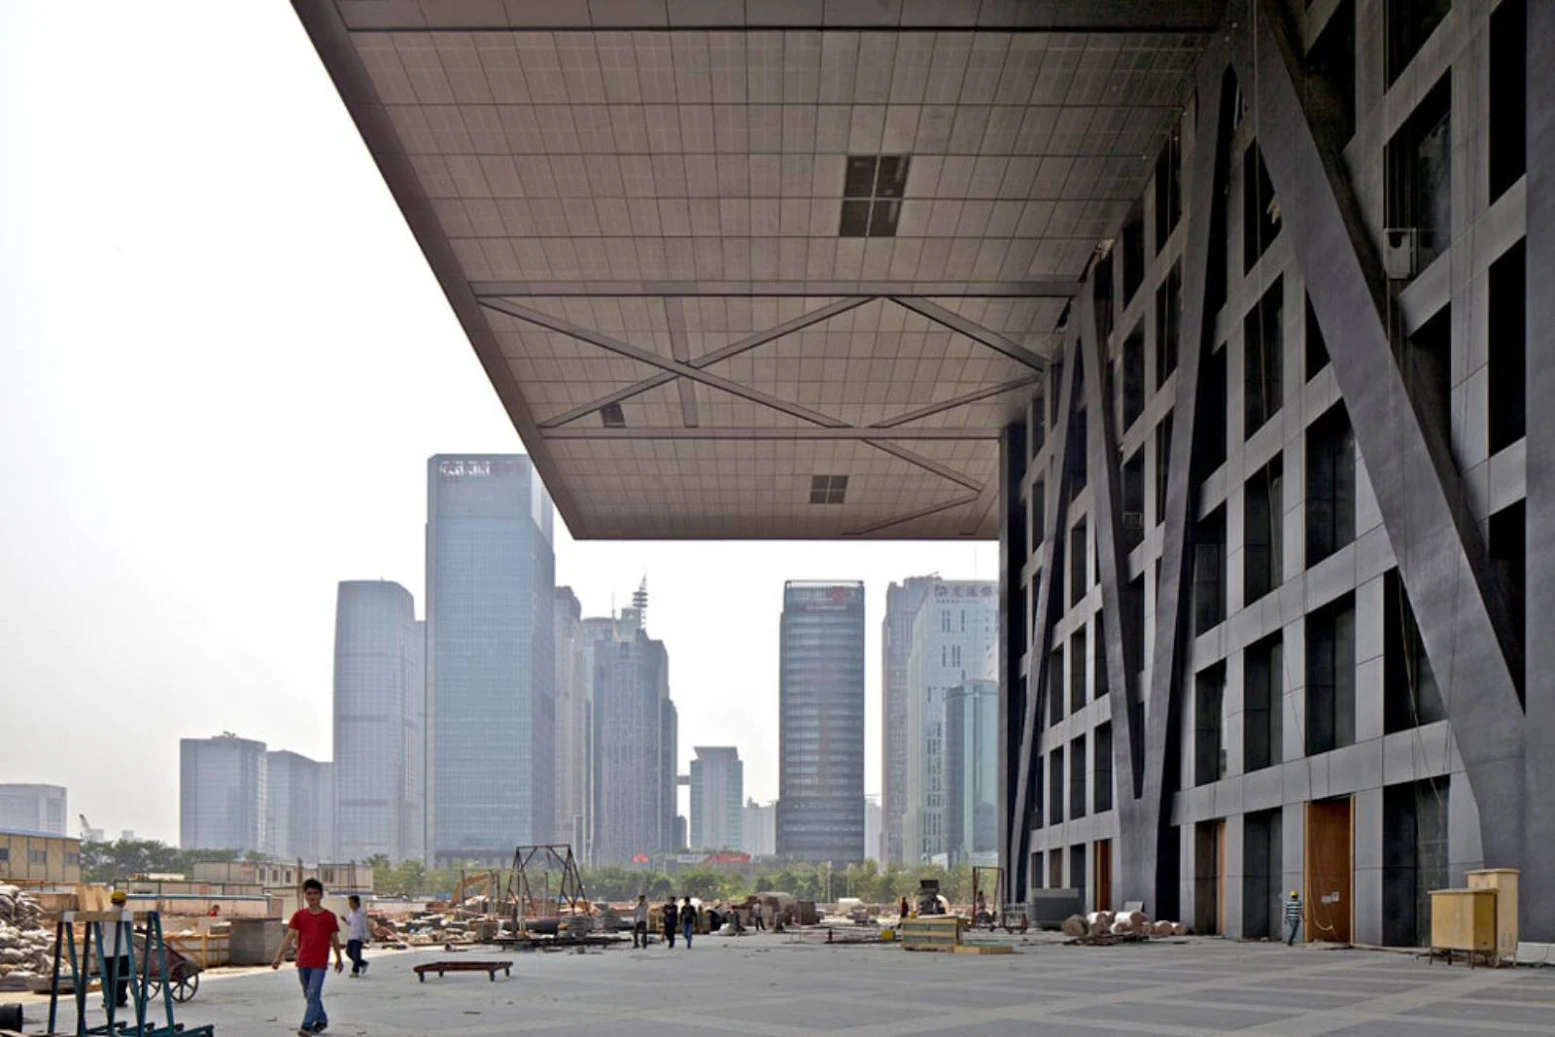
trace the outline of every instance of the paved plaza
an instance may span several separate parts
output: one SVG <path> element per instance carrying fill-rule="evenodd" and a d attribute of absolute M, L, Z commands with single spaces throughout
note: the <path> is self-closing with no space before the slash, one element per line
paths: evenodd
<path fill-rule="evenodd" d="M 1374 1035 L 1378 1037 L 1472 1037 L 1492 1034 L 1555 1033 L 1555 969 L 1474 969 L 1427 964 L 1407 955 L 1241 943 L 1212 939 L 1086 949 L 1028 940 L 1011 956 L 912 954 L 890 946 L 828 946 L 767 934 L 734 939 L 700 938 L 692 951 L 613 949 L 592 954 L 515 954 L 512 979 L 459 973 L 418 983 L 410 966 L 442 957 L 501 957 L 480 947 L 453 956 L 439 950 L 376 953 L 370 977 L 359 981 L 331 975 L 325 995 L 334 1034 L 353 1037 L 459 1033 L 465 1037 L 536 1032 L 558 1037 L 619 1033 L 645 1037 L 703 1032 L 785 1037 L 813 1033 L 874 1037 L 927 1034 L 1117 1037 L 1124 1035 Z M 178 1021 L 215 1024 L 219 1037 L 272 1037 L 293 1032 L 303 1009 L 291 967 L 282 972 L 211 973 Z M 29 1032 L 42 1031 L 44 1004 L 28 1004 Z"/>

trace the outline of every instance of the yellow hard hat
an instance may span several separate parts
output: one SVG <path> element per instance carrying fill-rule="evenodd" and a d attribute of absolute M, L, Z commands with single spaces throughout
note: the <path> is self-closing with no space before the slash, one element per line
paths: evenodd
<path fill-rule="evenodd" d="M 1290 891 L 1290 897 L 1294 899 L 1299 897 L 1298 891 L 1294 889 Z"/>
<path fill-rule="evenodd" d="M 115 904 L 122 904 L 127 902 L 127 893 L 122 890 L 114 890 L 110 897 L 110 901 Z"/>

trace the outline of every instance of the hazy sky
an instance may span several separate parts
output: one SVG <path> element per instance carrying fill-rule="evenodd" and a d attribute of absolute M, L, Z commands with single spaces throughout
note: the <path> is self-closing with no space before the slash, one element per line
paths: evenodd
<path fill-rule="evenodd" d="M 0 780 L 61 783 L 94 826 L 177 840 L 178 739 L 229 730 L 319 758 L 330 757 L 333 602 L 338 580 L 381 577 L 405 584 L 423 611 L 424 459 L 435 452 L 521 451 L 519 442 L 296 18 L 283 0 L 53 3 L 0 2 L 0 704 Z M 574 543 L 558 521 L 557 579 L 576 588 L 587 616 L 625 602 L 643 574 L 650 582 L 649 631 L 667 642 L 683 773 L 693 745 L 737 744 L 746 762 L 746 793 L 764 801 L 777 795 L 777 640 L 785 578 L 863 578 L 868 586 L 868 791 L 879 791 L 880 629 L 886 583 L 913 574 L 996 578 L 996 544 Z"/>

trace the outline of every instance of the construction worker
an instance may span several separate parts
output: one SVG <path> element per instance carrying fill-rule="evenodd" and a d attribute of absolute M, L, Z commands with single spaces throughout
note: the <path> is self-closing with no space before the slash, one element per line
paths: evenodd
<path fill-rule="evenodd" d="M 1285 907 L 1285 919 L 1288 931 L 1287 945 L 1292 946 L 1299 930 L 1303 919 L 1303 907 L 1301 898 L 1298 891 L 1293 889 L 1289 894 Z"/>
<path fill-rule="evenodd" d="M 673 949 L 675 945 L 676 934 L 679 924 L 677 903 L 672 896 L 663 906 L 661 910 L 663 930 L 668 948 Z"/>
<path fill-rule="evenodd" d="M 106 1006 L 110 994 L 109 977 L 114 977 L 113 991 L 115 1007 L 128 1008 L 128 988 L 132 973 L 130 938 L 119 923 L 102 923 L 101 932 L 101 949 L 105 965 L 102 977 L 104 1001 Z M 117 914 L 126 910 L 127 894 L 124 890 L 114 890 L 110 897 L 113 912 Z"/>

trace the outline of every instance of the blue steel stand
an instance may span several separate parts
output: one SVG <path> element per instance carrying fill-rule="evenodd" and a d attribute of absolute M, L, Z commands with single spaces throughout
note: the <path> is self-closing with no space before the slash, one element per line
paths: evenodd
<path fill-rule="evenodd" d="M 169 980 L 166 951 L 159 911 L 145 913 L 146 923 L 139 970 L 136 965 L 134 917 L 129 911 L 66 912 L 57 926 L 47 1033 L 55 1035 L 62 977 L 67 966 L 76 1013 L 75 1037 L 98 1035 L 112 1037 L 214 1037 L 214 1025 L 189 1028 L 175 1022 L 173 1000 L 168 994 Z M 94 960 L 100 980 L 106 1018 L 105 1024 L 87 1027 L 86 1016 L 91 969 Z M 117 990 L 120 981 L 125 981 L 134 1009 L 132 1020 L 118 1021 Z M 149 1017 L 151 1001 L 157 989 L 163 993 L 166 1026 Z M 82 948 L 78 957 L 75 942 L 76 924 L 84 924 Z M 121 973 L 121 966 L 128 959 L 128 973 Z M 112 945 L 111 957 L 104 949 Z"/>

